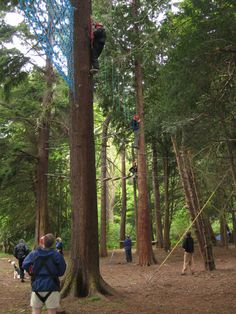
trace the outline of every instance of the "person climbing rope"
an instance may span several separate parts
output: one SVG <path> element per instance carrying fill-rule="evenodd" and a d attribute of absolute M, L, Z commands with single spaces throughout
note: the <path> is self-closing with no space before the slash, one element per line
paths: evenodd
<path fill-rule="evenodd" d="M 99 68 L 99 64 L 98 59 L 101 54 L 105 44 L 106 38 L 106 32 L 104 27 L 101 23 L 95 22 L 92 21 L 92 18 L 91 20 L 91 66 L 92 64 L 91 72 L 94 73 L 98 72 Z"/>
<path fill-rule="evenodd" d="M 140 119 L 139 115 L 137 114 L 135 114 L 131 122 L 131 126 L 134 133 L 134 142 L 133 147 L 138 149 L 139 147 L 139 125 L 141 120 Z"/>

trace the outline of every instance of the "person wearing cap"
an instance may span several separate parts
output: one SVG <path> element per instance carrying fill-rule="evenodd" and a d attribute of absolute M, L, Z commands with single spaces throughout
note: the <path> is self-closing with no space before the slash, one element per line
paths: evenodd
<path fill-rule="evenodd" d="M 127 235 L 125 240 L 124 241 L 124 246 L 126 258 L 127 263 L 128 262 L 132 262 L 132 242 L 129 235 Z"/>
<path fill-rule="evenodd" d="M 53 248 L 55 241 L 53 234 L 46 234 L 45 236 L 40 238 L 40 245 L 26 257 L 23 263 L 23 268 L 29 273 L 31 277 L 32 291 L 31 297 L 30 304 L 32 308 L 32 314 L 41 314 L 41 308 L 45 305 L 47 309 L 47 314 L 56 314 L 57 309 L 60 305 L 60 284 L 59 277 L 65 273 L 66 268 L 66 264 L 63 255 L 58 252 Z"/>
<path fill-rule="evenodd" d="M 92 21 L 92 18 L 91 21 L 91 61 L 92 67 L 91 72 L 97 72 L 99 69 L 99 64 L 98 59 L 101 54 L 105 44 L 106 38 L 106 32 L 104 27 L 101 23 L 95 22 Z"/>

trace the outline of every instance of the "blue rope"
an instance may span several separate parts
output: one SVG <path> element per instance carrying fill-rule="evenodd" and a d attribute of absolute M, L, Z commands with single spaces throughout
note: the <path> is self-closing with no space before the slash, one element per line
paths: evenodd
<path fill-rule="evenodd" d="M 73 90 L 73 79 L 74 75 L 73 56 L 73 31 L 74 9 L 71 4 L 70 0 L 19 0 L 21 10 L 23 10 L 31 31 L 35 34 L 41 47 L 54 65 L 59 73 L 67 83 L 71 90 Z"/>

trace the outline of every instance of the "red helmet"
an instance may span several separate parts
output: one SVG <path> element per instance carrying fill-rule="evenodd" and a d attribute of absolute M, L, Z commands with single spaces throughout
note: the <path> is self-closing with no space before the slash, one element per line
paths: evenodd
<path fill-rule="evenodd" d="M 102 24 L 98 22 L 95 23 L 95 28 L 103 28 L 103 24 Z"/>

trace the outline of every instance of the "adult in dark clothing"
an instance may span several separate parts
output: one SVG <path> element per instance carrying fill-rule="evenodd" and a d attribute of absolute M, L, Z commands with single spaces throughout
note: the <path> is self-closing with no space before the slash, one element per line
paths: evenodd
<path fill-rule="evenodd" d="M 61 254 L 63 254 L 63 246 L 62 239 L 59 237 L 57 237 L 56 240 L 56 250 Z"/>
<path fill-rule="evenodd" d="M 65 272 L 66 268 L 66 264 L 63 255 L 58 252 L 52 248 L 55 242 L 55 237 L 51 234 L 46 234 L 43 239 L 44 239 L 44 243 L 41 242 L 40 246 L 29 254 L 26 258 L 23 263 L 23 268 L 28 271 L 31 276 L 32 280 L 32 291 L 30 304 L 32 308 L 32 314 L 40 314 L 42 306 L 45 304 L 47 309 L 48 314 L 56 314 L 56 310 L 60 305 L 60 283 L 58 277 L 62 276 Z"/>
<path fill-rule="evenodd" d="M 25 258 L 29 253 L 29 249 L 24 240 L 22 239 L 20 239 L 18 244 L 15 246 L 13 254 L 18 260 L 20 272 L 20 276 L 21 282 L 24 282 L 24 270 L 22 266 L 23 262 Z"/>
<path fill-rule="evenodd" d="M 134 161 L 132 166 L 129 170 L 130 173 L 132 174 L 133 178 L 136 178 L 138 169 L 137 166 L 137 165 L 136 161 Z"/>
<path fill-rule="evenodd" d="M 129 235 L 127 235 L 126 239 L 124 241 L 124 246 L 126 258 L 127 263 L 128 262 L 132 262 L 132 242 Z"/>
<path fill-rule="evenodd" d="M 106 38 L 106 33 L 105 29 L 101 23 L 97 23 L 91 22 L 91 59 L 92 67 L 91 71 L 93 72 L 97 72 L 99 69 L 99 64 L 98 59 L 101 54 L 105 44 Z"/>
<path fill-rule="evenodd" d="M 192 237 L 191 238 L 191 233 L 192 232 L 188 231 L 185 238 L 184 239 L 182 246 L 185 252 L 184 253 L 184 260 L 182 272 L 182 273 L 180 274 L 185 275 L 188 267 L 189 267 L 192 274 L 194 274 L 194 262 L 193 258 L 194 248 L 194 241 Z"/>
<path fill-rule="evenodd" d="M 139 125 L 141 120 L 140 119 L 139 115 L 135 114 L 131 122 L 131 127 L 134 133 L 134 142 L 133 147 L 138 149 L 139 147 Z"/>

